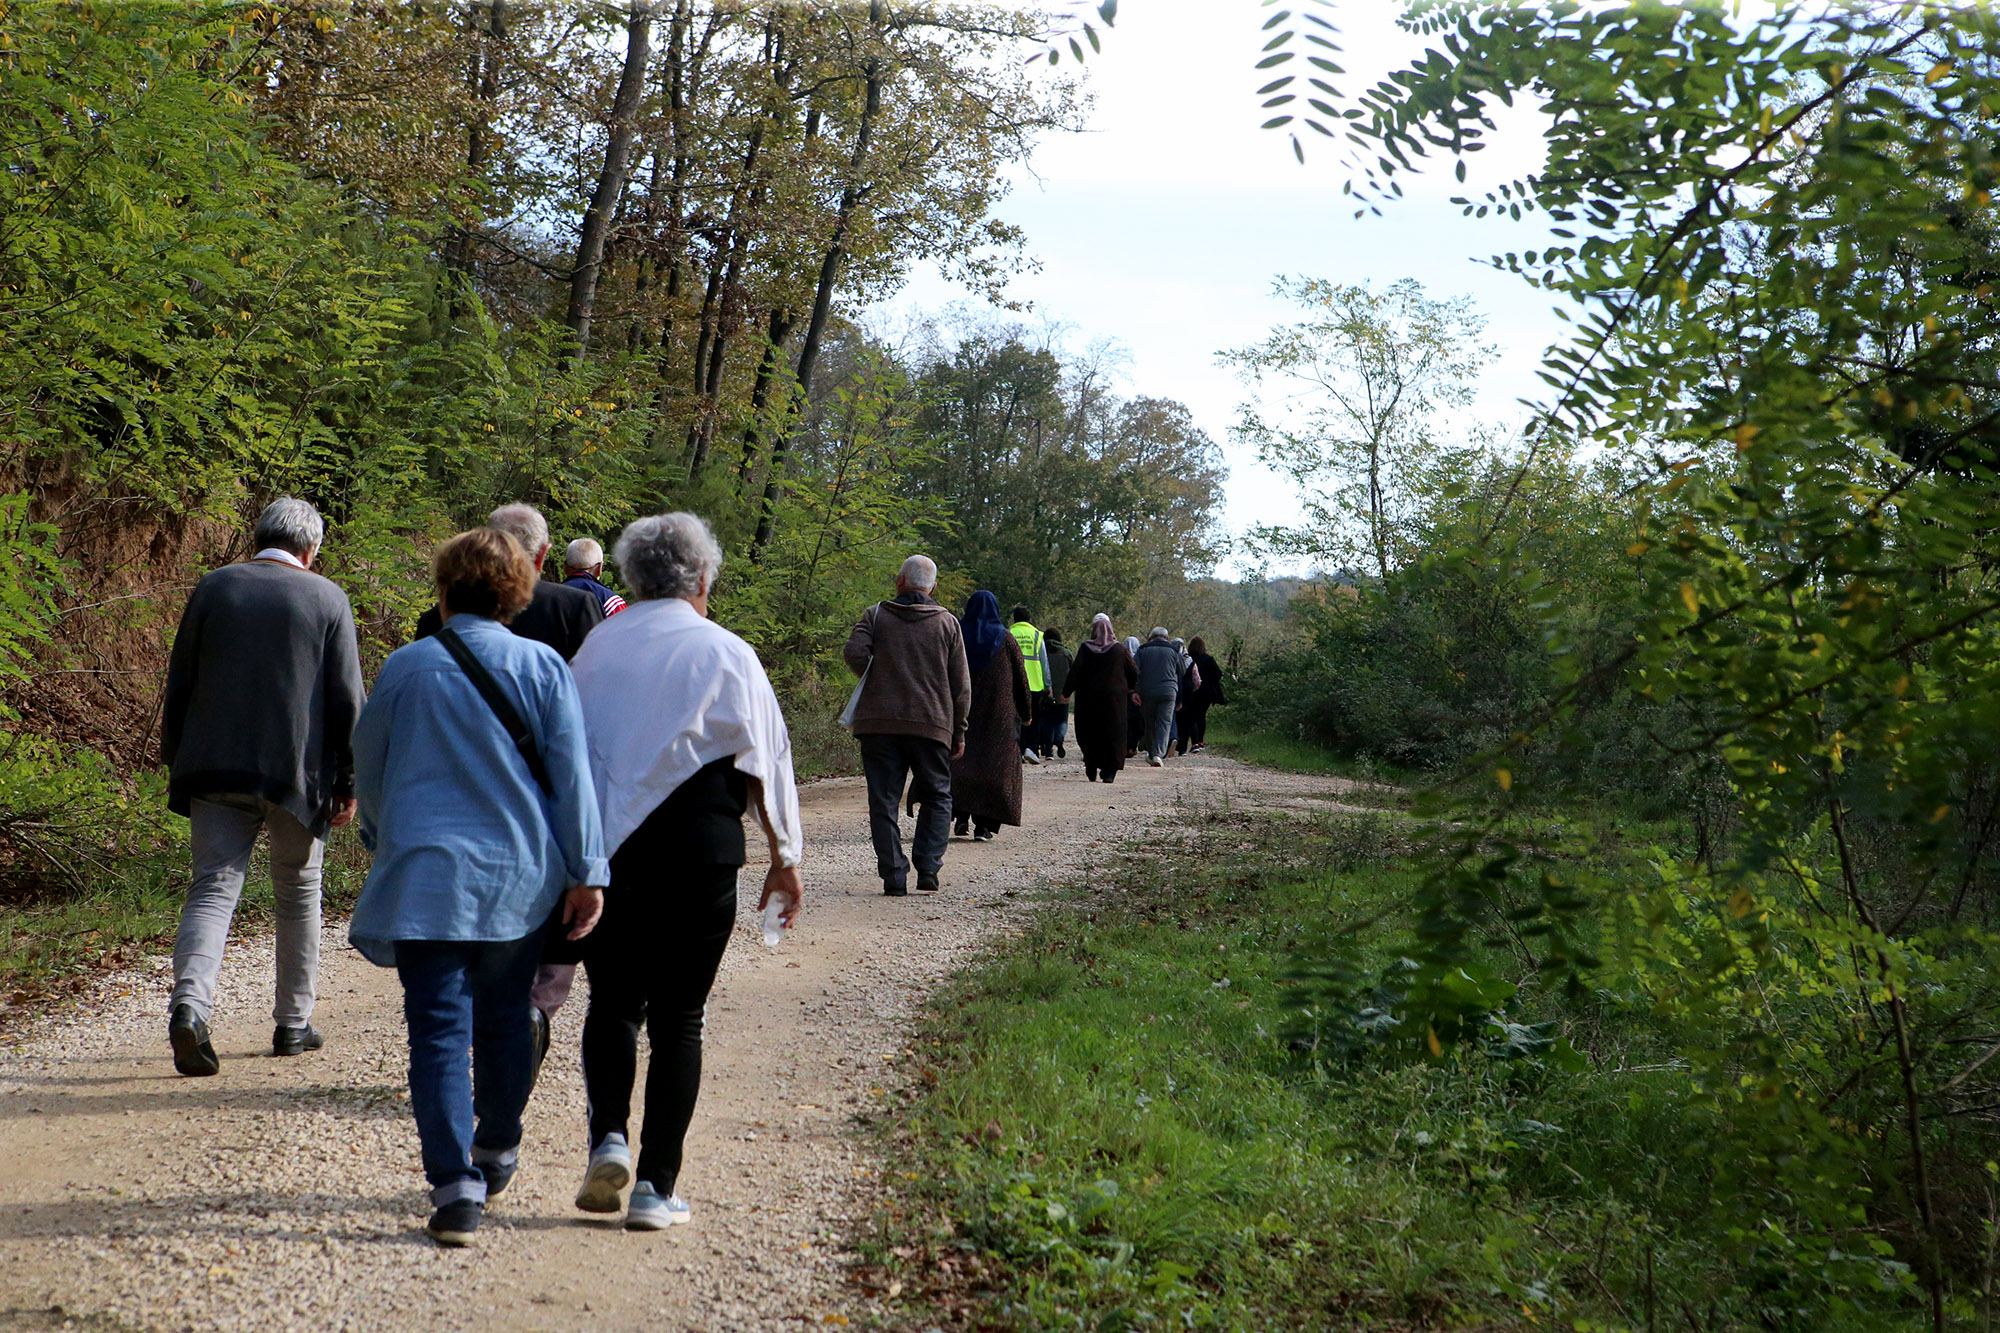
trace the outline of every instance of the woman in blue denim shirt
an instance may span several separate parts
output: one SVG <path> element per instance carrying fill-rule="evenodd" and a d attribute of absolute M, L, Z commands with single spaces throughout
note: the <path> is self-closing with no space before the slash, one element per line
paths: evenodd
<path fill-rule="evenodd" d="M 443 1245 L 464 1245 L 476 1230 L 488 1197 L 502 1190 L 514 1174 L 533 1071 L 529 992 L 548 928 L 580 939 L 597 922 L 609 873 L 577 693 L 567 665 L 552 648 L 511 634 L 503 623 L 530 602 L 536 576 L 527 555 L 504 533 L 481 527 L 441 545 L 432 567 L 447 628 L 492 677 L 534 739 L 545 769 L 547 793 L 494 710 L 440 636 L 413 642 L 389 656 L 355 730 L 355 769 L 363 840 L 376 856 L 353 915 L 349 939 L 370 961 L 399 971 L 409 1034 L 411 1102 L 434 1209 L 427 1231 Z M 561 901 L 560 926 L 548 924 Z"/>

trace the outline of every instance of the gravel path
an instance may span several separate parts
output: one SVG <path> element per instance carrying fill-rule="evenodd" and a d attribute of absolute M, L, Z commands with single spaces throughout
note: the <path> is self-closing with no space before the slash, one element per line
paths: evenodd
<path fill-rule="evenodd" d="M 710 1008 L 706 1075 L 680 1190 L 695 1208 L 693 1226 L 631 1235 L 570 1206 L 585 1156 L 583 1093 L 576 1055 L 585 988 L 558 1016 L 555 1046 L 528 1114 L 522 1171 L 467 1251 L 440 1251 L 420 1233 L 427 1208 L 405 1085 L 406 1049 L 395 975 L 369 966 L 329 929 L 315 1023 L 328 1035 L 325 1050 L 285 1061 L 268 1056 L 272 946 L 267 936 L 232 943 L 213 1026 L 223 1074 L 193 1081 L 174 1075 L 163 1038 L 170 967 L 160 958 L 108 979 L 89 996 L 0 1037 L 0 1329 L 301 1330 L 765 1329 L 860 1319 L 859 1297 L 844 1285 L 844 1242 L 875 1196 L 874 1164 L 858 1124 L 894 1077 L 908 1023 L 929 990 L 1034 897 L 1036 887 L 1160 821 L 1224 800 L 1275 806 L 1324 803 L 1348 783 L 1246 768 L 1212 756 L 1129 770 L 1115 787 L 1087 784 L 1075 759 L 1027 771 L 1027 826 L 982 845 L 954 839 L 937 898 L 883 899 L 875 879 L 859 779 L 830 780 L 805 789 L 808 902 L 797 927 L 775 952 L 758 942 L 750 891 Z"/>

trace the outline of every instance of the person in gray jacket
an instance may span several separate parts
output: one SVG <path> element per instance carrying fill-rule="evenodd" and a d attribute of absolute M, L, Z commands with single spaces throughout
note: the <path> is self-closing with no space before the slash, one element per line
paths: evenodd
<path fill-rule="evenodd" d="M 1160 767 L 1169 748 L 1169 739 L 1177 707 L 1182 673 L 1182 653 L 1172 643 L 1166 628 L 1157 626 L 1135 655 L 1139 678 L 1138 693 L 1141 701 L 1143 734 L 1150 766 Z"/>
<path fill-rule="evenodd" d="M 934 561 L 912 555 L 897 574 L 895 599 L 871 606 L 857 622 L 843 651 L 846 664 L 862 679 L 850 728 L 858 740 L 867 784 L 871 834 L 886 896 L 906 896 L 909 866 L 914 862 L 919 892 L 936 892 L 953 816 L 950 760 L 963 756 L 971 704 L 971 679 L 959 620 L 932 598 L 938 576 Z M 907 781 L 910 800 L 920 807 L 908 858 L 902 845 L 898 815 Z"/>
<path fill-rule="evenodd" d="M 255 524 L 253 558 L 213 571 L 199 582 L 185 607 L 171 654 L 164 702 L 162 757 L 170 768 L 168 807 L 190 820 L 193 873 L 175 943 L 169 1034 L 176 1070 L 191 1077 L 220 1071 L 208 1028 L 225 941 L 259 831 L 267 832 L 276 912 L 276 991 L 273 1053 L 284 1057 L 319 1048 L 323 1038 L 311 1027 L 321 926 L 321 867 L 325 833 L 354 820 L 352 731 L 365 698 L 354 621 L 347 597 L 334 583 L 310 571 L 323 539 L 324 521 L 309 502 L 286 496 L 267 505 Z"/>

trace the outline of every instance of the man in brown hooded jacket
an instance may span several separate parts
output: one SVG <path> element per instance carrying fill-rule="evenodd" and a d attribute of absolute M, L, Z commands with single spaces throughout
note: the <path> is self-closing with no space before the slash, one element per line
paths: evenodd
<path fill-rule="evenodd" d="M 971 698 L 970 676 L 958 619 L 932 598 L 938 574 L 933 560 L 912 555 L 898 572 L 895 598 L 868 608 L 854 628 L 843 652 L 846 663 L 862 679 L 850 728 L 858 740 L 867 783 L 871 832 L 885 895 L 904 896 L 911 862 L 915 864 L 919 892 L 935 892 L 952 819 L 950 760 L 963 752 Z M 903 849 L 898 818 L 906 784 L 919 812 L 908 858 Z"/>

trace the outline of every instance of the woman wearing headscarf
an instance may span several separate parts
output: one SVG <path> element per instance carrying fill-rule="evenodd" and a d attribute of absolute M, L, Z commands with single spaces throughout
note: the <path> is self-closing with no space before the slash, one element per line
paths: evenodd
<path fill-rule="evenodd" d="M 1083 643 L 1065 682 L 1075 713 L 1074 728 L 1088 780 L 1112 783 L 1127 757 L 1128 711 L 1137 682 L 1137 669 L 1129 649 L 1117 639 L 1109 616 L 1101 613 L 1094 618 L 1090 638 Z"/>
<path fill-rule="evenodd" d="M 737 873 L 746 861 L 743 815 L 753 809 L 771 851 L 758 907 L 779 903 L 787 925 L 800 907 L 802 839 L 789 736 L 777 698 L 752 647 L 708 618 L 708 600 L 723 554 L 707 523 L 691 513 L 668 513 L 631 522 L 616 543 L 614 558 L 633 601 L 593 631 L 573 662 L 602 809 L 610 873 L 603 920 L 583 953 L 591 993 L 582 1040 L 591 1155 L 575 1205 L 587 1212 L 616 1213 L 622 1187 L 633 1181 L 625 1227 L 653 1231 L 690 1220 L 691 1210 L 677 1193 L 685 1140 L 699 1093 L 706 1003 L 737 917 Z M 635 1168 L 629 1145 L 629 1118 L 642 1022 L 650 1035 L 644 1129 Z"/>
<path fill-rule="evenodd" d="M 399 972 L 410 1048 L 410 1100 L 434 1211 L 426 1230 L 441 1245 L 469 1244 L 490 1199 L 514 1176 L 533 1070 L 530 990 L 550 929 L 575 940 L 589 933 L 602 908 L 608 867 L 577 692 L 567 665 L 554 649 L 511 633 L 504 623 L 529 604 L 536 579 L 528 554 L 506 533 L 481 527 L 440 545 L 432 563 L 443 625 L 437 634 L 402 647 L 386 660 L 353 735 L 361 836 L 375 858 L 351 919 L 350 940 L 369 961 Z"/>
<path fill-rule="evenodd" d="M 963 755 L 952 761 L 952 806 L 959 834 L 971 827 L 975 842 L 990 840 L 1002 824 L 1020 826 L 1022 803 L 1020 720 L 1027 715 L 1030 702 L 1027 676 L 1020 648 L 1002 620 L 997 600 L 989 590 L 974 592 L 960 621 L 972 684 L 971 709 Z"/>

